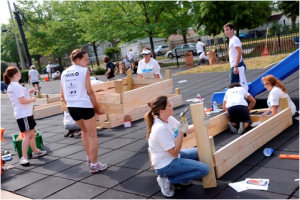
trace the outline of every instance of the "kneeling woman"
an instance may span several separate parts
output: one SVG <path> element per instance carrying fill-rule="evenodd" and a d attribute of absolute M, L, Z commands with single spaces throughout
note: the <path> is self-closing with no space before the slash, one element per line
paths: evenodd
<path fill-rule="evenodd" d="M 231 122 L 227 122 L 230 129 L 233 133 L 243 134 L 245 129 L 250 125 L 250 115 L 249 110 L 250 112 L 256 103 L 256 101 L 253 96 L 244 89 L 239 83 L 236 82 L 229 85 L 224 97 L 223 104 L 223 109 L 224 111 L 228 111 L 229 117 L 231 118 Z M 247 102 L 245 98 L 249 101 L 250 101 L 249 108 Z M 239 125 L 239 129 L 235 128 Z"/>
<path fill-rule="evenodd" d="M 209 171 L 209 166 L 199 161 L 197 148 L 193 148 L 181 150 L 184 134 L 184 132 L 188 134 L 194 132 L 194 126 L 192 125 L 188 126 L 187 121 L 179 123 L 173 116 L 174 113 L 172 104 L 166 96 L 159 96 L 152 100 L 151 105 L 150 103 L 151 110 L 146 113 L 145 118 L 148 127 L 147 136 L 151 157 L 151 161 L 157 174 L 158 174 L 157 181 L 161 189 L 162 194 L 167 197 L 170 197 L 174 195 L 174 188 L 173 184 L 177 184 L 188 185 L 192 183 L 191 180 L 198 179 L 207 175 Z"/>
<path fill-rule="evenodd" d="M 265 88 L 269 91 L 270 91 L 267 101 L 268 107 L 269 107 L 267 111 L 262 116 L 272 114 L 272 117 L 281 111 L 279 104 L 279 99 L 287 97 L 288 101 L 288 105 L 291 109 L 291 112 L 293 119 L 296 115 L 296 107 L 289 96 L 285 87 L 282 82 L 272 75 L 268 75 L 264 77 L 261 77 Z"/>

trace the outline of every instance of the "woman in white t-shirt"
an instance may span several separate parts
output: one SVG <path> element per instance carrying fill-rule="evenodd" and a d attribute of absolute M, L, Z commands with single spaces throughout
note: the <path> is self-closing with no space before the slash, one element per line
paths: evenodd
<path fill-rule="evenodd" d="M 157 174 L 158 174 L 157 181 L 161 189 L 162 194 L 167 197 L 170 197 L 174 195 L 174 188 L 173 184 L 177 184 L 188 185 L 192 184 L 191 180 L 198 179 L 207 175 L 209 171 L 209 166 L 199 161 L 197 148 L 193 148 L 181 150 L 184 134 L 184 133 L 189 134 L 195 131 L 193 125 L 188 126 L 187 120 L 180 123 L 173 116 L 174 113 L 172 104 L 166 96 L 160 96 L 153 99 L 150 105 L 151 109 L 145 114 L 145 118 L 148 127 L 147 136 L 149 147 L 149 151 L 151 155 L 151 162 Z"/>
<path fill-rule="evenodd" d="M 293 119 L 296 115 L 296 107 L 294 103 L 292 101 L 290 97 L 287 92 L 287 90 L 283 84 L 282 82 L 272 75 L 268 75 L 264 77 L 261 77 L 265 88 L 269 91 L 270 91 L 267 101 L 268 107 L 269 107 L 267 111 L 261 115 L 269 115 L 271 112 L 272 116 L 273 116 L 280 112 L 281 110 L 279 104 L 279 102 L 280 98 L 284 98 L 287 97 L 288 101 L 288 105 L 291 109 L 291 113 L 293 117 Z"/>
<path fill-rule="evenodd" d="M 61 97 L 61 101 L 66 102 L 69 113 L 74 121 L 78 124 L 81 129 L 82 133 L 82 141 L 86 154 L 87 164 L 90 168 L 90 173 L 96 173 L 100 171 L 105 170 L 108 166 L 97 161 L 98 153 L 98 140 L 96 128 L 96 121 L 95 112 L 100 115 L 104 113 L 98 104 L 93 90 L 92 89 L 90 79 L 90 74 L 88 70 L 87 66 L 89 62 L 89 58 L 87 52 L 80 49 L 76 49 L 71 52 L 70 58 L 73 65 L 68 68 L 62 73 L 61 78 L 61 89 L 60 93 Z"/>
<path fill-rule="evenodd" d="M 149 47 L 145 47 L 143 50 L 142 54 L 144 58 L 145 59 L 140 60 L 138 64 L 138 70 L 137 68 L 138 78 L 162 78 L 161 74 L 160 73 L 160 66 L 156 60 L 152 58 L 151 57 L 152 53 L 150 48 Z"/>
<path fill-rule="evenodd" d="M 228 112 L 231 122 L 227 122 L 230 129 L 233 133 L 238 133 L 239 135 L 243 134 L 245 130 L 250 124 L 251 123 L 250 118 L 250 112 L 248 111 L 252 110 L 256 103 L 256 101 L 253 96 L 244 89 L 239 83 L 236 82 L 229 85 L 224 97 L 223 104 L 223 110 Z M 249 107 L 247 101 L 244 99 L 246 99 L 250 102 Z M 236 126 L 239 126 L 238 130 L 237 130 Z"/>
<path fill-rule="evenodd" d="M 36 70 L 34 65 L 33 64 L 30 68 L 30 71 L 28 73 L 29 79 L 33 87 L 37 89 L 40 93 L 39 81 L 39 78 L 40 76 L 37 70 Z"/>
<path fill-rule="evenodd" d="M 23 165 L 29 164 L 27 156 L 27 152 L 30 145 L 33 152 L 32 154 L 32 158 L 36 158 L 46 154 L 46 151 L 42 151 L 36 147 L 35 133 L 35 129 L 36 123 L 33 116 L 33 106 L 32 102 L 36 101 L 35 97 L 30 98 L 30 94 L 31 94 L 36 90 L 33 88 L 28 91 L 25 87 L 24 87 L 19 84 L 19 80 L 21 79 L 21 74 L 18 68 L 14 67 L 8 67 L 3 75 L 5 84 L 8 85 L 7 93 L 14 108 L 14 114 L 21 133 L 25 132 L 25 136 L 22 143 L 22 156 L 20 160 L 20 164 Z"/>

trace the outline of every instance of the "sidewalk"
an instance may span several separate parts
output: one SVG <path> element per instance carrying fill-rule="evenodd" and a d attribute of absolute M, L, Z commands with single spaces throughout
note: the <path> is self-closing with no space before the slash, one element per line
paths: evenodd
<path fill-rule="evenodd" d="M 62 137 L 65 130 L 63 126 L 63 113 L 53 116 L 37 120 L 37 128 L 43 137 L 44 145 L 43 149 L 49 152 L 43 158 L 30 160 L 30 166 L 24 167 L 19 164 L 19 159 L 16 154 L 6 163 L 14 165 L 15 169 L 4 171 L 1 178 L 1 189 L 19 195 L 33 199 L 112 199 L 160 199 L 165 198 L 161 193 L 156 180 L 157 174 L 150 169 L 150 164 L 147 150 L 148 146 L 146 138 L 146 124 L 143 119 L 134 122 L 131 128 L 118 127 L 111 129 L 104 129 L 98 130 L 98 157 L 100 161 L 109 165 L 108 170 L 91 175 L 85 160 L 84 148 L 80 139 Z M 299 160 L 279 159 L 279 154 L 283 153 L 290 154 L 299 154 L 299 121 L 295 120 L 293 125 L 268 142 L 239 164 L 217 180 L 217 188 L 204 189 L 201 180 L 193 180 L 193 186 L 177 188 L 173 199 L 207 199 L 214 198 L 223 199 L 227 198 L 234 199 L 283 199 L 294 198 L 299 199 L 299 181 L 294 181 L 299 178 Z M 207 109 L 211 106 L 210 102 L 213 92 L 222 91 L 229 85 L 229 72 L 220 72 L 200 74 L 174 75 L 179 69 L 171 69 L 173 81 L 173 89 L 180 87 L 184 105 L 174 109 L 174 116 L 177 118 L 182 110 L 189 107 L 191 103 L 185 100 L 195 98 L 199 92 L 204 100 L 204 104 Z M 12 153 L 16 153 L 12 141 L 11 135 L 19 133 L 13 114 L 13 108 L 8 98 L 1 98 L 1 115 L 2 125 L 5 129 L 4 136 L 6 143 L 1 143 L 1 151 L 7 150 Z M 267 191 L 249 190 L 238 193 L 227 184 L 243 180 L 246 178 L 266 178 L 271 180 Z M 299 101 L 299 73 L 298 71 L 283 81 L 292 99 Z M 227 130 L 214 137 L 216 151 L 240 136 L 232 134 Z M 59 94 L 60 88 L 60 80 L 41 83 L 42 94 Z M 249 82 L 253 81 L 267 69 L 247 70 L 246 77 Z M 265 157 L 262 150 L 267 147 L 275 150 L 273 157 Z M 265 102 L 268 94 L 264 92 L 257 97 L 258 101 Z M 192 124 L 191 114 L 189 111 L 186 116 L 188 123 Z M 97 76 L 99 80 L 106 81 L 105 76 Z M 125 78 L 125 75 L 117 75 L 117 78 Z M 188 80 L 185 82 L 177 83 L 181 80 Z M 162 77 L 165 71 L 162 67 Z M 26 88 L 31 87 L 26 83 Z"/>

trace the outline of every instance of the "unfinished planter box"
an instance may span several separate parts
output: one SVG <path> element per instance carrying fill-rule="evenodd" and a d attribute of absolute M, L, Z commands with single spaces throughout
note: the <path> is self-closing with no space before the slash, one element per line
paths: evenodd
<path fill-rule="evenodd" d="M 60 95 L 58 94 L 43 94 L 42 93 L 41 98 L 36 98 L 36 102 L 33 103 L 34 107 L 33 110 L 33 115 L 35 119 L 38 119 L 62 113 L 61 107 L 60 104 Z"/>
<path fill-rule="evenodd" d="M 243 160 L 291 125 L 293 124 L 291 110 L 288 106 L 287 98 L 280 99 L 280 100 L 281 112 L 272 117 L 270 116 L 264 117 L 257 115 L 250 115 L 251 119 L 251 122 L 258 121 L 263 121 L 260 125 L 247 132 L 217 151 L 215 149 L 213 138 L 216 135 L 229 128 L 227 124 L 230 120 L 227 112 L 220 114 L 220 115 L 210 119 L 210 126 L 205 126 L 202 122 L 205 115 L 203 103 L 195 104 L 191 105 L 191 111 L 195 132 L 184 137 L 182 149 L 196 147 L 197 145 L 200 161 L 209 165 L 210 169 L 209 174 L 202 179 L 204 188 L 217 187 L 215 171 L 218 179 Z M 262 109 L 253 111 L 251 112 L 262 111 Z"/>

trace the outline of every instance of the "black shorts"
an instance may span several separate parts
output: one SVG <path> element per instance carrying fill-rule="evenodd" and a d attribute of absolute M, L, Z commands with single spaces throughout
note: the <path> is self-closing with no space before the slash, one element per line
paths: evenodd
<path fill-rule="evenodd" d="M 68 107 L 69 114 L 70 114 L 74 121 L 77 121 L 81 119 L 85 120 L 92 119 L 90 118 L 94 117 L 95 113 L 94 108 L 86 108 L 72 107 Z"/>
<path fill-rule="evenodd" d="M 227 108 L 228 112 L 230 118 L 232 123 L 240 124 L 238 123 L 240 122 L 246 122 L 250 125 L 251 124 L 250 119 L 250 115 L 248 106 L 239 105 L 235 105 L 237 106 L 234 106 Z"/>
<path fill-rule="evenodd" d="M 39 82 L 34 82 L 31 84 L 39 84 Z"/>
<path fill-rule="evenodd" d="M 23 118 L 17 119 L 17 121 L 20 131 L 23 132 L 31 130 L 35 128 L 36 124 L 35 119 L 34 121 L 33 115 L 29 116 Z"/>

